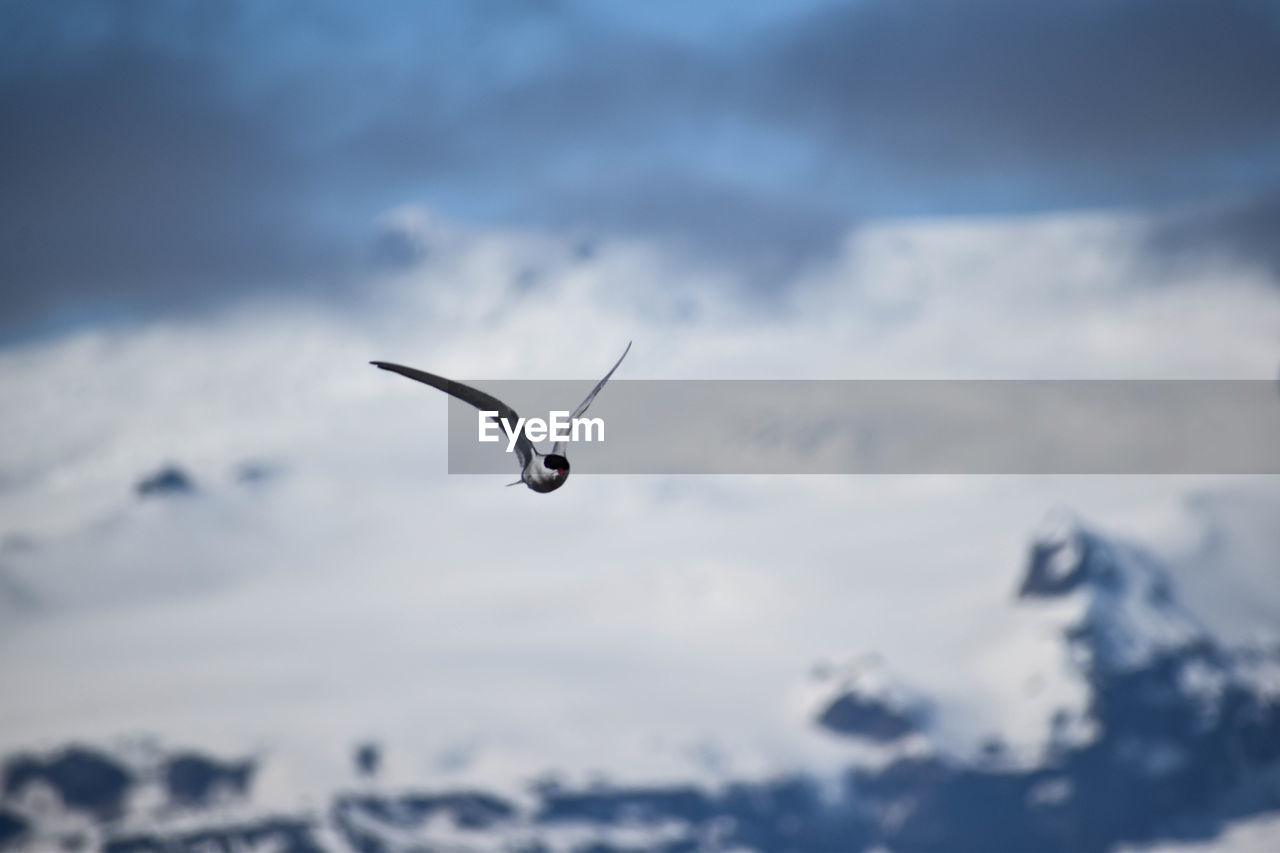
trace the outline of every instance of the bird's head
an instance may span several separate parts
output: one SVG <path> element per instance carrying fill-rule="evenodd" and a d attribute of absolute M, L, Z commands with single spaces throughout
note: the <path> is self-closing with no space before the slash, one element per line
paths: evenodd
<path fill-rule="evenodd" d="M 564 456 L 557 454 L 549 454 L 543 458 L 543 463 L 546 468 L 556 471 L 558 477 L 562 480 L 568 476 L 570 467 L 569 462 Z"/>

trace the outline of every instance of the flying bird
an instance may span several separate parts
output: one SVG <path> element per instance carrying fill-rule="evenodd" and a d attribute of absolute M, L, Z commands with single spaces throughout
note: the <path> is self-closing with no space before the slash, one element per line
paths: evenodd
<path fill-rule="evenodd" d="M 516 433 L 514 450 L 521 466 L 521 478 L 511 486 L 523 483 L 536 492 L 551 492 L 561 487 L 569 476 L 570 465 L 565 455 L 566 441 L 555 441 L 549 454 L 541 454 L 522 430 Z M 382 361 L 371 361 L 374 366 L 397 373 L 440 390 L 483 411 L 497 411 L 499 419 L 513 425 L 519 421 L 519 417 L 513 409 L 496 398 L 468 385 L 410 367 Z M 620 358 L 573 412 L 570 421 L 582 415 L 622 362 L 631 347 L 630 341 Z"/>

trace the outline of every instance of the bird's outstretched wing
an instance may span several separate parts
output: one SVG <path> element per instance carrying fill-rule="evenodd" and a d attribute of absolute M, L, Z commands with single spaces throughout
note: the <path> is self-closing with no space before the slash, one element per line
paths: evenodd
<path fill-rule="evenodd" d="M 629 342 L 622 355 L 609 371 L 599 382 L 573 412 L 570 420 L 580 417 L 585 411 L 625 358 L 633 342 Z M 552 454 L 563 455 L 565 450 L 566 442 L 555 442 L 552 448 Z"/>
<path fill-rule="evenodd" d="M 513 429 L 518 420 L 518 416 L 514 410 L 496 398 L 468 385 L 413 368 L 392 363 L 372 360 L 372 364 L 382 369 L 394 372 L 438 389 L 483 411 L 497 411 L 499 419 L 507 422 Z M 522 429 L 517 435 L 515 449 L 522 470 L 528 465 L 534 454 L 534 447 Z"/>

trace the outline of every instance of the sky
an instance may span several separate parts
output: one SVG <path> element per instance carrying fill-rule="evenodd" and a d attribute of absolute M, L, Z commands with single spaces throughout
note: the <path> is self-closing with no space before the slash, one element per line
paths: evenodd
<path fill-rule="evenodd" d="M 1060 612 L 1014 602 L 1031 540 L 1046 519 L 1066 511 L 1103 532 L 1151 550 L 1169 567 L 1187 604 L 1228 641 L 1246 642 L 1280 625 L 1275 476 L 612 476 L 595 473 L 581 454 L 565 487 L 547 495 L 505 487 L 515 475 L 448 476 L 445 399 L 366 362 L 384 358 L 460 377 L 577 378 L 588 387 L 636 340 L 615 378 L 1262 378 L 1274 372 L 1280 301 L 1264 268 L 1228 261 L 1181 265 L 1173 275 L 1146 256 L 1146 220 L 1108 214 L 894 222 L 856 229 L 832 262 L 798 280 L 773 313 L 746 305 L 704 268 L 654 242 L 610 240 L 585 259 L 574 236 L 547 230 L 460 226 L 423 210 L 401 211 L 400 224 L 429 254 L 370 281 L 370 308 L 256 300 L 211 314 L 81 329 L 0 350 L 0 519 L 0 751 L 51 747 L 73 740 L 114 746 L 149 742 L 271 758 L 258 803 L 286 809 L 348 782 L 350 745 L 369 738 L 387 746 L 391 784 L 515 791 L 550 772 L 568 781 L 712 783 L 799 771 L 826 773 L 866 757 L 858 744 L 825 735 L 812 724 L 822 693 L 816 668 L 879 659 L 893 677 L 934 703 L 931 738 L 963 757 L 997 734 L 1026 762 L 1043 757 L 1057 711 L 1083 715 L 1087 692 L 1066 664 Z M 196 494 L 140 499 L 135 484 L 171 463 L 189 473 Z M 590 411 L 610 422 L 620 398 L 606 386 Z M 245 465 L 267 473 L 246 482 Z"/>
<path fill-rule="evenodd" d="M 419 203 L 463 222 L 572 228 L 586 241 L 620 235 L 647 237 L 725 268 L 747 296 L 776 295 L 803 268 L 831 255 L 851 225 L 884 217 L 1001 214 L 1100 208 L 1160 208 L 1171 217 L 1164 249 L 1238 251 L 1273 263 L 1280 160 L 1280 6 L 1258 0 L 1096 0 L 1058 5 L 987 0 L 959 5 L 935 0 L 732 4 L 537 2 L 347 3 L 291 3 L 6 3 L 0 33 L 0 235 L 1 336 L 28 337 L 76 324 L 203 310 L 249 294 L 288 292 L 338 300 L 359 292 L 370 268 L 403 262 L 408 248 L 379 228 L 386 211 Z"/>
<path fill-rule="evenodd" d="M 156 735 L 166 743 L 293 756 L 263 784 L 293 805 L 315 762 L 346 768 L 349 744 L 370 737 L 391 743 L 395 780 L 503 786 L 550 769 L 628 777 L 744 776 L 851 760 L 851 747 L 815 732 L 805 697 L 814 665 L 878 654 L 905 682 L 939 698 L 938 731 L 964 751 L 995 731 L 1033 754 L 1060 703 L 1081 702 L 1045 613 L 1011 607 L 1031 536 L 1045 518 L 1063 510 L 1159 553 L 1195 611 L 1232 641 L 1280 626 L 1276 477 L 594 477 L 586 464 L 550 496 L 502 487 L 512 476 L 448 476 L 442 396 L 367 365 L 382 358 L 458 378 L 596 380 L 634 340 L 616 379 L 1275 379 L 1280 336 L 1280 8 L 1275 3 L 1174 0 L 791 3 L 545 3 L 6 3 L 0 6 L 0 706 L 0 750 Z M 192 475 L 195 496 L 141 500 L 135 483 L 171 463 Z M 609 417 L 608 386 L 591 411 Z M 1027 678 L 1055 686 L 1028 698 Z"/>

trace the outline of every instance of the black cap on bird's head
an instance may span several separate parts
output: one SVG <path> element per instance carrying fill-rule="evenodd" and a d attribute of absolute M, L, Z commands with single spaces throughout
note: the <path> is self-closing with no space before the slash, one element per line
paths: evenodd
<path fill-rule="evenodd" d="M 568 474 L 570 466 L 568 460 L 564 456 L 557 454 L 549 454 L 543 457 L 543 462 L 546 467 L 557 471 L 563 476 Z"/>

